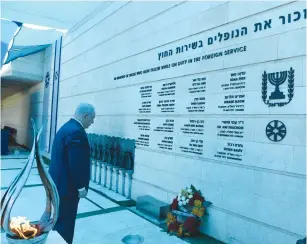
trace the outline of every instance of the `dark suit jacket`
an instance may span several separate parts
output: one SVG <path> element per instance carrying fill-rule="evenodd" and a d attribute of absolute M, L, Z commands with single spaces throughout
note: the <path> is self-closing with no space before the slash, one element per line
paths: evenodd
<path fill-rule="evenodd" d="M 49 172 L 57 187 L 60 197 L 78 196 L 78 190 L 84 187 L 88 190 L 90 175 L 90 148 L 85 130 L 79 122 L 73 119 L 71 119 L 60 128 L 55 137 L 53 142 Z"/>

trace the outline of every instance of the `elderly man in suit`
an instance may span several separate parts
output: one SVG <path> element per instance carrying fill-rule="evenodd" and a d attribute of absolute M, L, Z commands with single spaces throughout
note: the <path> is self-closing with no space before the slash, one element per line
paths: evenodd
<path fill-rule="evenodd" d="M 89 104 L 82 103 L 77 108 L 73 117 L 58 130 L 53 142 L 49 172 L 57 188 L 60 198 L 59 217 L 54 228 L 63 238 L 67 243 L 71 244 L 73 240 L 75 224 L 79 200 L 87 195 L 90 177 L 90 147 L 85 130 L 92 124 L 94 123 L 95 114 L 95 110 L 93 106 Z"/>
<path fill-rule="evenodd" d="M 296 242 L 296 244 L 306 244 L 306 237 L 302 239 L 301 239 Z"/>

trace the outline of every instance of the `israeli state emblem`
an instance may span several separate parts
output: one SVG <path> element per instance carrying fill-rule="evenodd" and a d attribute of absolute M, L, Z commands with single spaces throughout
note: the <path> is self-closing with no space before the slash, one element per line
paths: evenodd
<path fill-rule="evenodd" d="M 294 70 L 291 66 L 290 70 L 282 71 L 278 72 L 268 73 L 265 70 L 262 76 L 262 101 L 270 107 L 274 107 L 276 106 L 281 107 L 286 105 L 290 103 L 293 98 L 294 94 Z M 286 95 L 280 90 L 280 86 L 284 84 L 287 80 L 288 84 L 287 82 L 287 88 L 288 92 Z M 273 90 L 269 96 L 268 98 L 268 81 L 273 86 Z"/>

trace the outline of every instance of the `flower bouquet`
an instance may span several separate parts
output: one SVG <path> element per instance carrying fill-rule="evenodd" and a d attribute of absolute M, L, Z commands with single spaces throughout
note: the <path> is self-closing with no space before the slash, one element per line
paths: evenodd
<path fill-rule="evenodd" d="M 181 190 L 179 194 L 174 198 L 172 203 L 170 207 L 171 211 L 167 215 L 167 221 L 166 219 L 167 227 L 167 232 L 170 234 L 174 234 L 180 237 L 195 236 L 199 232 L 199 228 L 201 223 L 201 218 L 205 215 L 206 211 L 206 206 L 209 206 L 211 203 L 205 200 L 200 191 L 196 189 L 192 184 L 191 186 Z"/>

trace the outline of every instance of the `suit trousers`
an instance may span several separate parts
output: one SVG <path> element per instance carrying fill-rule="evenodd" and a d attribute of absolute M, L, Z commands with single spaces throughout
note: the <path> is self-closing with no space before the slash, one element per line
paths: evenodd
<path fill-rule="evenodd" d="M 73 197 L 60 197 L 59 212 L 59 216 L 54 228 L 63 238 L 68 244 L 72 244 L 74 235 L 75 222 L 78 208 L 79 199 L 78 195 Z"/>

